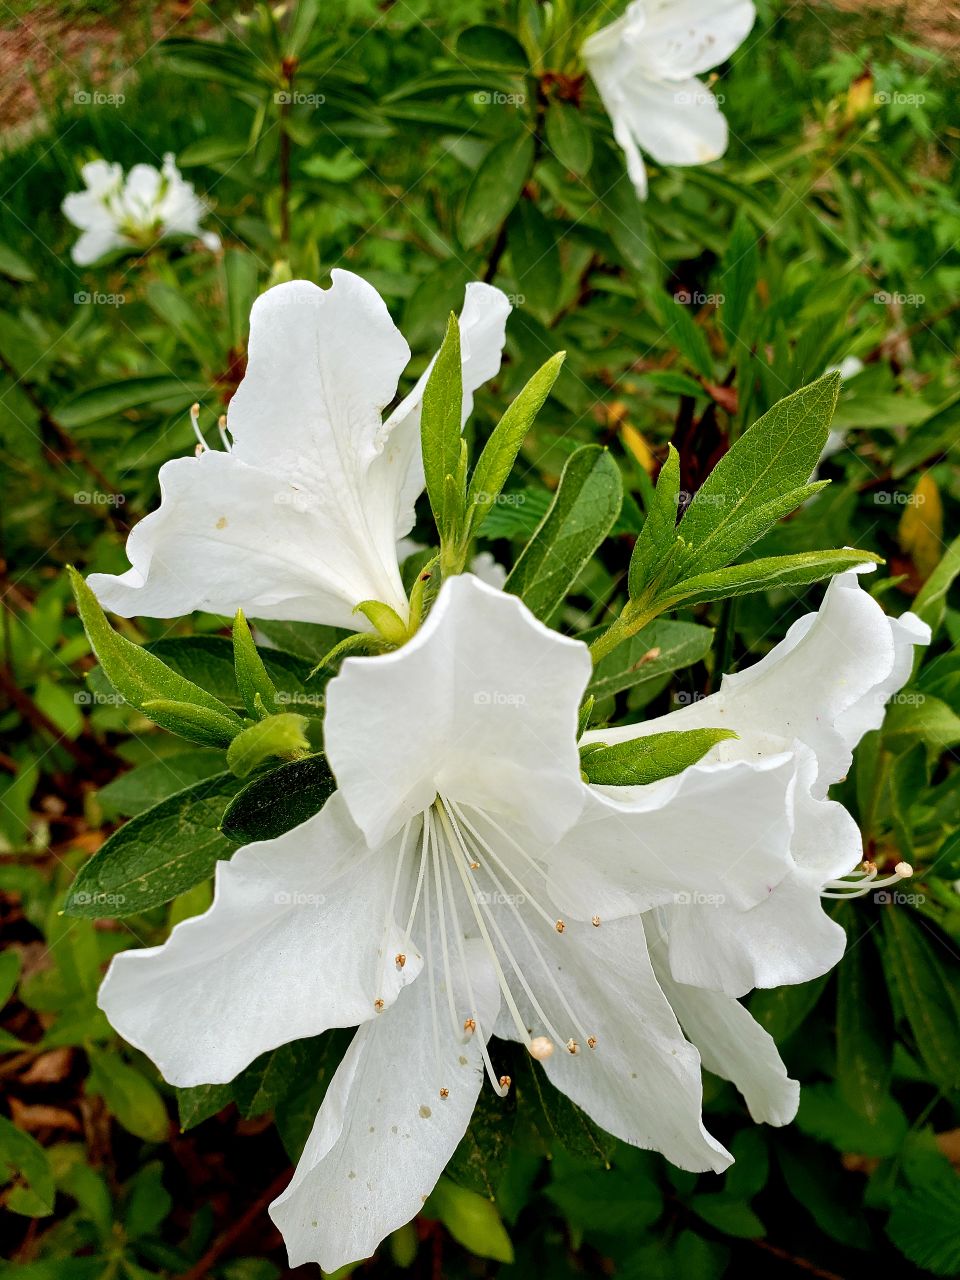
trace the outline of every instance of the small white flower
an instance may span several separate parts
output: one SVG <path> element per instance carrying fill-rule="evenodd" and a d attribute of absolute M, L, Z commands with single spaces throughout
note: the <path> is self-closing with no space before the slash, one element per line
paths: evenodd
<path fill-rule="evenodd" d="M 621 18 L 596 32 L 583 45 L 582 54 L 612 122 L 616 140 L 626 154 L 629 175 L 641 200 L 647 198 L 647 174 L 641 151 L 645 151 L 661 165 L 696 165 L 715 160 L 726 151 L 729 130 L 716 98 L 696 76 L 726 60 L 745 39 L 755 20 L 755 7 L 749 0 L 632 0 Z"/>
<path fill-rule="evenodd" d="M 206 914 L 178 925 L 165 946 L 115 957 L 99 999 L 113 1025 L 176 1085 L 228 1081 L 265 1049 L 333 1027 L 361 1025 L 330 1086 L 292 1182 L 270 1210 L 285 1237 L 292 1266 L 316 1260 L 327 1272 L 369 1255 L 384 1236 L 417 1214 L 466 1130 L 485 1072 L 499 1095 L 509 1090 L 491 1034 L 523 1043 L 552 1081 L 604 1129 L 630 1144 L 662 1151 L 683 1169 L 722 1170 L 731 1157 L 702 1127 L 699 1055 L 684 1036 L 652 966 L 640 918 L 604 919 L 593 894 L 657 906 L 697 892 L 722 893 L 746 913 L 788 872 L 796 762 L 787 751 L 758 762 L 709 763 L 623 798 L 583 784 L 576 738 L 578 708 L 592 669 L 587 647 L 547 629 L 518 600 L 467 575 L 447 580 L 426 623 L 404 647 L 378 658 L 348 659 L 327 688 L 326 748 L 339 788 L 319 814 L 278 839 L 244 847 L 217 868 L 214 904 Z M 712 1068 L 742 1084 L 753 1113 L 776 1124 L 791 1119 L 797 1098 L 769 1037 L 735 1001 L 678 987 L 689 1036 L 704 1044 Z"/>
<path fill-rule="evenodd" d="M 840 575 L 831 581 L 820 610 L 800 618 L 766 657 L 742 672 L 724 676 L 720 691 L 666 716 L 638 725 L 588 733 L 586 739 L 614 743 L 655 732 L 710 727 L 732 727 L 740 737 L 719 744 L 706 759 L 764 762 L 791 750 L 799 764 L 791 799 L 796 823 L 789 872 L 758 905 L 744 912 L 731 902 L 664 909 L 662 921 L 669 938 L 669 968 L 675 980 L 737 997 L 752 989 L 804 982 L 828 972 L 843 954 L 846 933 L 822 910 L 821 895 L 835 896 L 879 886 L 872 873 L 853 881 L 845 880 L 863 859 L 861 835 L 852 817 L 839 803 L 827 799 L 828 787 L 845 777 L 859 739 L 882 724 L 886 702 L 911 678 L 915 646 L 930 643 L 930 629 L 911 612 L 893 620 L 858 583 L 858 570 Z M 619 884 L 601 908 L 611 914 L 617 909 Z M 749 863 L 757 851 L 745 845 L 738 856 Z"/>
<path fill-rule="evenodd" d="M 200 224 L 210 207 L 196 195 L 193 184 L 185 181 L 177 168 L 173 154 L 166 153 L 160 170 L 148 164 L 134 165 L 125 180 L 121 165 L 100 159 L 84 165 L 81 172 L 87 190 L 65 196 L 62 207 L 66 218 L 83 233 L 72 248 L 71 255 L 76 265 L 87 266 L 118 249 L 148 249 L 162 239 L 178 237 L 198 238 L 210 250 L 218 250 L 221 242 L 216 234 L 202 231 Z"/>
<path fill-rule="evenodd" d="M 93 574 L 89 583 L 105 607 L 122 616 L 177 616 L 199 609 L 232 616 L 241 607 L 249 617 L 314 622 L 358 630 L 369 625 L 353 610 L 362 600 L 381 600 L 406 619 L 407 603 L 399 573 L 397 543 L 414 525 L 414 503 L 425 486 L 420 447 L 420 409 L 429 369 L 384 422 L 383 411 L 392 401 L 411 352 L 376 289 L 352 273 L 334 269 L 329 290 L 301 280 L 275 286 L 257 299 L 251 314 L 248 368 L 226 414 L 225 452 L 201 446 L 198 455 L 169 461 L 160 469 L 161 506 L 133 529 L 126 546 L 132 568 L 120 576 Z M 473 392 L 499 371 L 510 305 L 502 291 L 482 283 L 468 284 L 460 322 L 464 385 L 463 420 L 472 410 Z"/>

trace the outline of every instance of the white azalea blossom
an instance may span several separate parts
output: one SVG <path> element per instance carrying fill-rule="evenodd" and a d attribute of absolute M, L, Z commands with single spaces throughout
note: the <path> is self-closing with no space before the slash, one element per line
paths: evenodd
<path fill-rule="evenodd" d="M 743 915 L 758 908 L 791 869 L 798 759 L 788 750 L 694 766 L 677 777 L 623 794 L 583 783 L 576 734 L 578 710 L 592 670 L 586 646 L 547 629 L 517 600 L 468 575 L 446 581 L 424 625 L 406 645 L 381 657 L 348 659 L 327 687 L 326 752 L 339 788 L 316 816 L 277 839 L 246 846 L 217 867 L 214 903 L 205 914 L 176 926 L 166 945 L 115 957 L 99 1001 L 114 1026 L 179 1086 L 227 1081 L 265 1049 L 336 1026 L 360 1026 L 328 1090 L 292 1182 L 270 1209 L 288 1245 L 291 1266 L 315 1260 L 328 1272 L 372 1253 L 382 1238 L 418 1213 L 466 1130 L 485 1073 L 501 1096 L 510 1088 L 491 1034 L 524 1044 L 554 1083 L 604 1128 L 626 1142 L 658 1150 L 686 1170 L 722 1170 L 731 1158 L 702 1124 L 699 1044 L 711 1069 L 737 1082 L 756 1118 L 784 1124 L 796 1109 L 797 1087 L 787 1077 L 770 1037 L 729 997 L 687 987 L 650 960 L 643 917 L 605 918 L 598 904 L 607 896 L 631 896 L 653 926 L 655 908 L 680 913 L 699 892 L 725 896 Z"/>
<path fill-rule="evenodd" d="M 382 412 L 393 400 L 411 352 L 376 289 L 352 273 L 334 269 L 329 290 L 301 280 L 275 286 L 257 299 L 251 313 L 248 370 L 228 409 L 223 450 L 200 447 L 197 455 L 168 462 L 160 470 L 161 505 L 132 530 L 126 548 L 132 567 L 120 576 L 93 574 L 89 582 L 105 607 L 122 616 L 176 616 L 200 609 L 231 616 L 240 607 L 250 617 L 323 623 L 358 630 L 369 625 L 354 609 L 362 600 L 382 600 L 406 620 L 407 604 L 400 577 L 397 543 L 414 525 L 414 504 L 424 486 L 420 444 L 420 409 L 429 369 L 384 421 Z M 510 305 L 502 291 L 482 283 L 468 284 L 460 324 L 464 384 L 463 421 L 472 410 L 473 393 L 499 370 Z"/>
<path fill-rule="evenodd" d="M 886 702 L 910 679 L 916 646 L 930 643 L 930 628 L 910 612 L 895 620 L 859 585 L 857 570 L 832 579 L 820 610 L 800 618 L 768 655 L 744 671 L 724 676 L 719 692 L 647 723 L 587 733 L 587 741 L 621 742 L 650 733 L 706 727 L 731 727 L 740 736 L 717 745 L 705 759 L 763 762 L 790 750 L 799 763 L 792 799 L 797 820 L 789 872 L 759 904 L 743 913 L 732 901 L 666 907 L 660 914 L 669 945 L 669 969 L 676 980 L 736 997 L 753 988 L 805 982 L 826 972 L 841 959 L 845 943 L 845 931 L 824 912 L 820 896 L 841 896 L 881 886 L 874 869 L 846 880 L 863 859 L 861 836 L 854 820 L 840 804 L 827 798 L 828 788 L 845 777 L 858 741 L 882 723 Z M 613 885 L 601 908 L 609 915 L 632 906 Z M 910 874 L 910 867 L 900 863 L 891 880 Z"/>
<path fill-rule="evenodd" d="M 116 250 L 149 249 L 160 240 L 178 237 L 197 238 L 211 251 L 219 250 L 220 241 L 216 233 L 202 230 L 201 223 L 210 210 L 208 204 L 197 196 L 193 184 L 184 180 L 177 167 L 173 153 L 166 153 L 160 169 L 146 163 L 136 164 L 125 178 L 121 164 L 99 159 L 86 164 L 80 169 L 86 190 L 66 195 L 62 207 L 64 216 L 83 233 L 70 251 L 73 261 L 80 266 L 88 266 Z"/>
<path fill-rule="evenodd" d="M 649 188 L 643 151 L 663 165 L 698 165 L 717 159 L 727 150 L 728 128 L 717 99 L 697 77 L 727 59 L 747 36 L 755 20 L 755 7 L 749 0 L 632 0 L 622 17 L 588 37 L 581 49 L 584 59 L 613 125 L 614 137 L 626 155 L 628 172 L 640 199 L 645 199 Z"/>

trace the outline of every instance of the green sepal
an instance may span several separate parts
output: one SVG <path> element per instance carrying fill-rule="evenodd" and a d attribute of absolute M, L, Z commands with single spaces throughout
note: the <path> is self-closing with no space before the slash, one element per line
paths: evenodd
<path fill-rule="evenodd" d="M 376 629 L 382 639 L 392 645 L 401 646 L 409 637 L 408 627 L 392 607 L 380 601 L 366 600 L 355 606 L 354 613 L 361 612 Z"/>

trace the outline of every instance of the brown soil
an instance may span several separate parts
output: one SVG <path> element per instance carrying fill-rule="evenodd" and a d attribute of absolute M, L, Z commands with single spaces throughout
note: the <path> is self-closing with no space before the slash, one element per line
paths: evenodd
<path fill-rule="evenodd" d="M 921 45 L 945 52 L 960 50 L 960 3 L 949 0 L 810 0 L 814 7 L 823 10 L 835 9 L 860 14 L 865 26 L 876 26 L 871 20 L 872 15 L 880 14 L 891 23 L 889 29 Z"/>

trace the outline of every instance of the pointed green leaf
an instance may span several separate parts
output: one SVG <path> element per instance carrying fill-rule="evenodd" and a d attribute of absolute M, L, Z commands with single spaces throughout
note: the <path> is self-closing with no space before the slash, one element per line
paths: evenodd
<path fill-rule="evenodd" d="M 825 445 L 840 388 L 839 374 L 829 374 L 777 403 L 739 438 L 705 480 L 680 523 L 679 534 L 690 548 L 690 571 L 701 566 L 709 569 L 732 558 L 722 551 L 729 531 L 751 513 L 808 483 Z"/>
<path fill-rule="evenodd" d="M 678 774 L 697 762 L 719 742 L 738 737 L 735 732 L 725 729 L 704 728 L 686 731 L 671 731 L 653 734 L 608 746 L 597 744 L 582 758 L 581 766 L 589 781 L 594 784 L 623 786 L 644 785 Z"/>
<path fill-rule="evenodd" d="M 533 376 L 509 406 L 488 440 L 479 458 L 470 481 L 467 497 L 471 536 L 477 533 L 491 507 L 498 498 L 511 471 L 524 439 L 556 380 L 565 357 L 565 352 L 559 352 L 549 359 Z"/>
<path fill-rule="evenodd" d="M 598 698 L 611 696 L 633 686 L 702 661 L 710 651 L 714 636 L 713 629 L 695 624 L 667 619 L 657 619 L 620 645 L 596 664 L 588 692 Z M 593 635 L 581 637 L 589 643 Z"/>
<path fill-rule="evenodd" d="M 675 544 L 679 505 L 680 461 L 678 452 L 671 443 L 668 447 L 668 456 L 661 468 L 647 515 L 631 556 L 628 587 L 631 598 L 637 598 L 648 583 L 662 575 Z"/>
<path fill-rule="evenodd" d="M 557 492 L 546 515 L 519 558 L 505 584 L 505 589 L 519 596 L 537 617 L 547 620 L 561 603 L 590 558 L 609 533 L 619 513 L 622 497 L 622 483 L 618 467 L 610 454 L 600 446 L 588 445 L 577 450 L 567 461 Z"/>
<path fill-rule="evenodd" d="M 208 877 L 219 859 L 230 857 L 236 846 L 219 831 L 224 809 L 242 785 L 233 774 L 223 773 L 194 784 L 135 817 L 113 833 L 81 869 L 65 900 L 64 911 L 66 916 L 92 918 L 124 918 L 169 901 Z"/>
<path fill-rule="evenodd" d="M 763 558 L 686 579 L 669 588 L 662 603 L 663 611 L 679 603 L 689 605 L 778 588 L 807 585 L 866 563 L 881 563 L 879 556 L 855 549 L 840 549 L 831 551 L 801 553 L 796 555 Z"/>
<path fill-rule="evenodd" d="M 525 128 L 514 135 L 494 144 L 478 166 L 466 194 L 459 221 L 459 232 L 462 245 L 466 248 L 473 248 L 498 228 L 516 204 L 533 165 L 535 153 L 533 137 Z"/>
<path fill-rule="evenodd" d="M 143 648 L 127 640 L 112 629 L 95 595 L 79 573 L 69 567 L 69 574 L 79 613 L 92 647 L 113 687 L 130 705 L 146 714 L 160 726 L 207 745 L 228 745 L 242 723 L 232 711 L 203 689 L 173 672 L 158 658 Z M 193 728 L 184 721 L 182 708 L 177 704 L 185 704 L 209 713 L 202 722 L 195 722 Z M 148 700 L 159 704 L 152 713 L 144 709 Z"/>
<path fill-rule="evenodd" d="M 248 714 L 252 717 L 257 715 L 255 696 L 259 694 L 264 706 L 271 712 L 278 706 L 277 689 L 269 675 L 257 649 L 242 610 L 238 610 L 233 625 L 234 666 L 237 685 Z"/>
<path fill-rule="evenodd" d="M 457 475 L 461 455 L 462 371 L 459 328 L 456 316 L 451 313 L 444 339 L 425 387 L 421 417 L 421 443 L 427 491 L 435 519 L 442 535 L 450 529 L 445 520 L 445 495 L 446 477 Z"/>
<path fill-rule="evenodd" d="M 237 845 L 276 838 L 319 812 L 336 788 L 336 782 L 323 755 L 316 755 L 282 765 L 249 783 L 231 800 L 222 816 L 221 829 L 225 838 Z"/>

